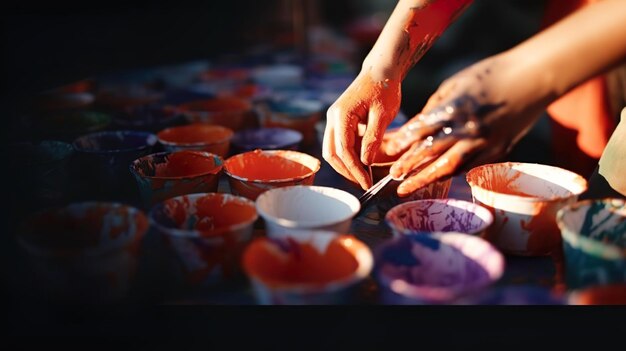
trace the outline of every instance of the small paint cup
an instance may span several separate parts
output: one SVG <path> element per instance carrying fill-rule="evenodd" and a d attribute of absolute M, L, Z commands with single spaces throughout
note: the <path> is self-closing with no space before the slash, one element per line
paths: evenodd
<path fill-rule="evenodd" d="M 47 297 L 66 302 L 97 302 L 121 300 L 127 297 L 135 276 L 142 240 L 148 229 L 149 223 L 143 212 L 135 208 L 117 203 L 95 202 L 83 202 L 45 210 L 32 215 L 23 225 L 18 236 L 18 243 L 25 250 L 35 272 L 41 290 Z"/>
<path fill-rule="evenodd" d="M 169 128 L 160 131 L 157 135 L 159 142 L 166 151 L 195 150 L 206 151 L 217 155 L 221 157 L 227 157 L 230 147 L 230 143 L 233 136 L 233 131 L 228 128 L 216 125 L 212 125 L 198 123 L 188 125 Z"/>
<path fill-rule="evenodd" d="M 193 101 L 178 105 L 178 111 L 191 123 L 203 123 L 223 126 L 234 131 L 257 126 L 258 122 L 256 113 L 251 103 L 244 99 L 233 97 L 216 97 L 216 98 Z"/>
<path fill-rule="evenodd" d="M 81 179 L 87 180 L 87 191 L 91 190 L 98 198 L 121 200 L 127 200 L 130 196 L 135 197 L 136 188 L 128 167 L 134 160 L 150 153 L 157 139 L 154 134 L 136 131 L 107 131 L 89 134 L 78 138 L 72 143 L 76 153 L 76 171 Z"/>
<path fill-rule="evenodd" d="M 266 191 L 259 196 L 256 201 L 257 210 L 265 221 L 267 234 L 270 237 L 281 237 L 295 229 L 324 230 L 345 233 L 349 231 L 352 219 L 360 209 L 360 204 L 357 198 L 348 192 L 334 188 L 318 186 L 305 186 L 301 185 L 277 188 Z"/>
<path fill-rule="evenodd" d="M 503 275 L 505 262 L 503 255 L 492 245 L 479 237 L 461 233 L 449 232 L 445 233 L 411 234 L 399 236 L 380 245 L 376 253 L 375 277 L 381 288 L 381 296 L 383 304 L 447 304 L 465 296 L 476 293 L 497 281 Z"/>
<path fill-rule="evenodd" d="M 315 125 L 321 119 L 323 108 L 323 104 L 319 101 L 315 100 L 295 99 L 284 99 L 286 100 L 271 101 L 263 108 L 264 112 L 260 113 L 261 117 L 261 125 L 266 128 L 276 127 L 293 129 L 299 131 L 303 136 L 302 144 L 310 146 L 314 144 L 316 140 L 316 134 Z"/>
<path fill-rule="evenodd" d="M 323 231 L 302 232 L 297 236 L 289 236 L 281 238 L 259 238 L 253 241 L 245 251 L 243 258 L 243 267 L 252 284 L 256 300 L 260 305 L 317 305 L 344 304 L 353 302 L 359 285 L 372 271 L 373 259 L 370 249 L 355 236 Z"/>
<path fill-rule="evenodd" d="M 201 194 L 185 195 L 168 199 L 155 205 L 150 212 L 150 221 L 160 232 L 177 258 L 182 278 L 185 284 L 190 286 L 209 285 L 235 278 L 241 273 L 241 256 L 245 247 L 252 238 L 253 225 L 258 217 L 254 202 L 242 197 L 218 193 L 205 193 Z"/>
<path fill-rule="evenodd" d="M 66 111 L 50 113 L 42 116 L 38 119 L 33 121 L 35 133 L 38 137 L 63 141 L 71 142 L 76 138 L 84 134 L 93 133 L 107 129 L 111 124 L 112 119 L 110 114 L 101 112 L 86 110 L 77 110 L 75 111 Z"/>
<path fill-rule="evenodd" d="M 114 114 L 113 121 L 114 125 L 118 128 L 126 130 L 138 130 L 156 132 L 165 128 L 174 126 L 182 122 L 182 116 L 176 110 L 174 106 L 159 104 L 149 104 L 145 105 L 132 106 L 125 109 Z"/>
<path fill-rule="evenodd" d="M 602 285 L 616 283 L 626 283 L 626 201 L 619 199 L 605 199 L 601 200 L 585 200 L 563 207 L 557 214 L 557 222 L 561 232 L 565 262 L 566 280 L 568 288 L 577 289 L 597 285 Z"/>
<path fill-rule="evenodd" d="M 183 150 L 172 152 L 164 152 L 148 155 L 135 160 L 130 166 L 130 170 L 136 180 L 144 206 L 148 207 L 156 203 L 175 196 L 197 193 L 217 192 L 219 177 L 223 164 L 222 158 L 214 154 L 202 151 Z"/>
<path fill-rule="evenodd" d="M 529 286 L 510 286 L 494 288 L 488 290 L 469 297 L 460 299 L 457 303 L 463 305 L 563 305 L 567 304 L 566 298 L 555 293 L 549 289 L 537 286 Z"/>
<path fill-rule="evenodd" d="M 569 294 L 568 303 L 571 305 L 626 305 L 626 284 L 611 284 L 607 285 L 602 285 L 592 286 L 587 288 L 575 290 Z"/>
<path fill-rule="evenodd" d="M 493 215 L 485 208 L 477 204 L 461 200 L 451 199 L 429 199 L 427 200 L 417 200 L 398 205 L 387 212 L 385 219 L 386 223 L 392 230 L 394 236 L 406 235 L 407 234 L 425 232 L 458 232 L 481 236 L 493 222 Z"/>
<path fill-rule="evenodd" d="M 47 140 L 36 143 L 17 143 L 9 146 L 9 162 L 8 166 L 12 181 L 12 189 L 16 195 L 13 204 L 21 203 L 25 208 L 41 208 L 55 205 L 59 205 L 69 198 L 69 191 L 70 161 L 74 151 L 70 144 L 64 142 Z"/>
<path fill-rule="evenodd" d="M 284 128 L 256 128 L 254 129 L 248 129 L 236 132 L 231 142 L 234 148 L 239 152 L 245 152 L 252 151 L 256 149 L 269 150 L 298 150 L 303 137 L 301 133 L 295 130 Z"/>
<path fill-rule="evenodd" d="M 539 256 L 551 254 L 561 246 L 561 240 L 555 218 L 557 210 L 566 205 L 575 202 L 578 196 L 587 189 L 587 181 L 579 175 L 561 168 L 539 164 L 508 162 L 476 166 L 466 174 L 466 179 L 470 186 L 474 201 L 486 207 L 494 214 L 495 222 L 487 231 L 486 238 L 504 252 L 508 254 L 526 256 Z"/>
<path fill-rule="evenodd" d="M 273 188 L 297 185 L 312 185 L 316 174 L 320 170 L 321 163 L 317 158 L 301 152 L 286 150 L 256 150 L 232 156 L 224 162 L 224 169 L 229 181 L 231 192 L 236 195 L 244 196 L 255 201 L 261 193 Z"/>

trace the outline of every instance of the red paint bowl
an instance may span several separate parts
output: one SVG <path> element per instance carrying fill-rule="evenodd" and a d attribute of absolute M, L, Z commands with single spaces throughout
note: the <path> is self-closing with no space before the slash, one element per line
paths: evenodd
<path fill-rule="evenodd" d="M 256 114 L 251 103 L 244 99 L 233 97 L 219 97 L 211 99 L 198 100 L 185 103 L 178 106 L 179 112 L 191 123 L 203 123 L 223 126 L 235 131 L 250 127 L 256 127 L 258 123 Z"/>
<path fill-rule="evenodd" d="M 160 143 L 166 151 L 193 150 L 200 150 L 209 152 L 217 155 L 221 157 L 225 157 L 229 154 L 230 142 L 234 134 L 232 130 L 228 128 L 216 125 L 198 124 L 188 125 L 169 128 L 163 130 L 157 134 L 158 139 Z"/>
<path fill-rule="evenodd" d="M 299 305 L 304 304 L 339 304 L 354 301 L 355 288 L 369 275 L 373 266 L 373 257 L 369 248 L 354 236 L 322 231 L 299 231 L 298 235 L 272 239 L 264 238 L 257 239 L 248 246 L 243 257 L 243 267 L 252 284 L 257 302 L 264 305 L 277 304 Z"/>
<path fill-rule="evenodd" d="M 474 201 L 488 208 L 495 217 L 494 223 L 486 232 L 485 238 L 494 244 L 505 253 L 526 256 L 535 256 L 548 255 L 561 247 L 560 232 L 556 222 L 556 213 L 563 206 L 574 203 L 579 195 L 587 189 L 587 182 L 583 177 L 565 169 L 545 165 L 528 163 L 506 162 L 475 167 L 467 173 L 466 179 L 470 186 Z"/>
<path fill-rule="evenodd" d="M 148 220 L 142 211 L 129 206 L 117 203 L 95 202 L 84 202 L 49 209 L 36 213 L 26 220 L 18 236 L 18 242 L 28 255 L 43 291 L 47 295 L 59 300 L 71 302 L 89 302 L 118 300 L 126 297 L 132 284 L 136 269 L 141 242 L 149 227 Z"/>
<path fill-rule="evenodd" d="M 156 204 L 150 212 L 151 223 L 157 228 L 171 248 L 177 259 L 184 282 L 190 285 L 199 285 L 210 284 L 237 277 L 241 272 L 240 258 L 244 248 L 251 239 L 254 223 L 258 217 L 254 203 L 248 199 L 227 194 L 213 193 L 204 193 L 175 197 Z"/>
<path fill-rule="evenodd" d="M 155 153 L 135 160 L 130 166 L 130 170 L 138 183 L 140 195 L 146 207 L 156 203 L 175 196 L 197 193 L 216 192 L 218 187 L 219 175 L 222 169 L 222 160 L 219 156 L 203 151 L 182 150 L 184 151 Z"/>
<path fill-rule="evenodd" d="M 256 150 L 232 156 L 224 164 L 225 172 L 228 176 L 230 187 L 233 194 L 244 196 L 254 201 L 264 191 L 275 188 L 296 185 L 313 185 L 315 174 L 319 171 L 321 164 L 318 159 L 305 153 L 289 150 Z"/>

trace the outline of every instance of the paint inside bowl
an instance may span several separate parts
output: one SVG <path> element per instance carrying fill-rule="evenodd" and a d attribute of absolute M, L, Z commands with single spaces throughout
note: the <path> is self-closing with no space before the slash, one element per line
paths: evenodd
<path fill-rule="evenodd" d="M 359 264 L 353 253 L 349 251 L 341 241 L 335 240 L 326 243 L 327 247 L 319 248 L 308 242 L 298 242 L 288 237 L 280 240 L 257 240 L 251 244 L 244 259 L 244 265 L 248 267 L 248 273 L 261 280 L 265 284 L 272 286 L 303 284 L 320 285 L 347 278 L 357 270 Z"/>
<path fill-rule="evenodd" d="M 470 234 L 477 234 L 482 232 L 493 223 L 493 216 L 489 210 L 477 204 L 465 201 L 453 199 L 431 199 L 413 201 L 401 204 L 393 208 L 387 213 L 385 218 L 386 222 L 392 229 L 395 234 L 404 234 L 422 232 L 458 232 Z"/>
<path fill-rule="evenodd" d="M 182 145 L 205 144 L 210 144 L 228 142 L 233 135 L 233 131 L 227 128 L 221 126 L 200 124 L 193 124 L 191 125 L 168 128 L 158 133 L 158 138 L 163 142 Z"/>
<path fill-rule="evenodd" d="M 155 154 L 150 156 L 164 156 L 163 162 L 151 162 L 146 158 L 140 159 L 137 165 L 133 169 L 143 176 L 158 178 L 176 178 L 193 177 L 206 174 L 217 174 L 221 169 L 221 160 L 216 156 L 206 152 L 187 150 L 177 151 L 179 152 Z"/>
<path fill-rule="evenodd" d="M 272 150 L 287 148 L 296 148 L 303 138 L 302 133 L 295 130 L 284 128 L 258 128 L 256 129 L 249 129 L 240 131 L 236 133 L 232 140 L 233 145 L 234 145 L 241 150 L 250 151 L 257 149 Z"/>
<path fill-rule="evenodd" d="M 227 194 L 208 193 L 172 198 L 158 204 L 152 211 L 152 217 L 157 224 L 165 228 L 178 229 L 170 233 L 186 236 L 194 235 L 209 236 L 222 235 L 243 226 L 251 225 L 257 218 L 257 213 L 253 202 L 247 199 Z"/>
<path fill-rule="evenodd" d="M 412 300 L 416 302 L 435 303 L 448 302 L 466 294 L 472 293 L 491 284 L 502 276 L 504 269 L 504 258 L 495 248 L 481 238 L 461 233 L 432 233 L 427 235 L 413 234 L 400 236 L 379 248 L 376 273 L 377 278 L 384 288 L 400 301 Z"/>
<path fill-rule="evenodd" d="M 314 157 L 298 152 L 282 150 L 270 151 L 255 150 L 253 151 L 233 156 L 225 162 L 225 169 L 227 174 L 240 180 L 262 182 L 283 181 L 306 178 L 316 173 L 320 167 L 320 162 Z"/>

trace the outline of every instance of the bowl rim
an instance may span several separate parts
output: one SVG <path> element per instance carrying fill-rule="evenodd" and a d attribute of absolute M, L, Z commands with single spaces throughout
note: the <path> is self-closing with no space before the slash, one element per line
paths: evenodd
<path fill-rule="evenodd" d="M 147 216 L 150 224 L 163 234 L 170 236 L 185 238 L 201 238 L 210 242 L 220 242 L 224 239 L 222 237 L 229 232 L 233 232 L 253 225 L 259 216 L 253 201 L 243 197 L 231 194 L 214 192 L 208 192 L 206 193 L 196 193 L 177 196 L 166 199 L 153 205 Z M 190 200 L 194 201 L 199 198 L 210 197 L 222 197 L 223 199 L 240 201 L 254 209 L 254 217 L 241 222 L 237 223 L 227 227 L 220 228 L 209 234 L 202 230 L 174 228 L 165 226 L 160 223 L 153 217 L 156 212 L 165 202 L 172 201 L 179 201 L 185 197 Z"/>
<path fill-rule="evenodd" d="M 460 199 L 448 198 L 443 199 L 424 199 L 414 200 L 399 204 L 391 208 L 385 215 L 385 222 L 392 230 L 404 235 L 424 231 L 419 231 L 399 228 L 389 220 L 389 216 L 394 214 L 395 212 L 400 211 L 407 207 L 411 207 L 415 205 L 430 203 L 440 203 L 447 207 L 450 204 L 457 204 L 470 205 L 475 207 L 476 211 L 469 211 L 466 209 L 462 209 L 467 212 L 474 212 L 483 222 L 479 229 L 466 233 L 455 230 L 448 232 L 455 232 L 473 235 L 479 234 L 489 228 L 493 224 L 495 219 L 492 213 L 484 206 L 478 203 L 468 201 Z M 440 230 L 436 232 L 445 232 Z"/>
<path fill-rule="evenodd" d="M 348 192 L 343 190 L 331 187 L 311 185 L 294 185 L 292 186 L 280 187 L 267 190 L 260 194 L 255 201 L 257 210 L 262 217 L 266 221 L 270 220 L 274 223 L 286 228 L 295 229 L 315 229 L 321 227 L 326 227 L 339 224 L 347 220 L 351 220 L 359 211 L 361 207 L 360 203 L 356 197 Z M 298 222 L 284 218 L 277 217 L 269 214 L 260 206 L 260 203 L 265 197 L 270 196 L 271 192 L 286 191 L 296 190 L 300 188 L 306 188 L 314 190 L 322 190 L 335 192 L 346 196 L 347 199 L 355 204 L 356 208 L 345 202 L 350 208 L 352 212 L 349 216 L 326 223 L 318 223 Z"/>
<path fill-rule="evenodd" d="M 269 184 L 273 184 L 289 182 L 297 182 L 308 178 L 318 173 L 321 168 L 321 162 L 318 158 L 303 152 L 292 150 L 268 150 L 256 149 L 256 150 L 248 151 L 234 155 L 225 160 L 223 164 L 224 173 L 229 177 L 245 183 Z M 262 153 L 277 154 L 281 153 L 292 154 L 292 155 L 297 154 L 315 162 L 316 165 L 313 170 L 303 175 L 295 177 L 265 180 L 250 179 L 234 174 L 228 170 L 228 165 L 229 161 L 242 157 L 247 154 L 257 152 L 257 150 Z"/>
<path fill-rule="evenodd" d="M 224 163 L 223 159 L 218 155 L 207 151 L 197 150 L 178 150 L 176 151 L 166 151 L 145 155 L 132 161 L 129 166 L 130 171 L 134 176 L 142 179 L 161 180 L 178 180 L 191 179 L 200 177 L 213 175 L 218 176 L 221 171 L 222 171 Z M 136 166 L 140 161 L 157 156 L 165 156 L 182 152 L 187 153 L 200 154 L 208 158 L 212 157 L 215 162 L 215 167 L 208 171 L 201 173 L 184 176 L 148 176 L 139 174 L 136 170 Z"/>
<path fill-rule="evenodd" d="M 236 147 L 240 149 L 249 150 L 245 152 L 253 151 L 258 148 L 268 151 L 274 149 L 278 149 L 289 146 L 296 145 L 301 142 L 303 138 L 303 134 L 295 129 L 280 127 L 261 127 L 257 128 L 250 128 L 238 131 L 234 135 L 231 140 L 232 144 Z M 294 141 L 271 144 L 265 144 L 262 148 L 254 144 L 241 142 L 239 139 L 243 138 L 243 134 L 257 131 L 261 131 L 264 130 L 273 130 L 279 133 L 285 134 L 289 134 L 296 137 Z"/>
<path fill-rule="evenodd" d="M 290 283 L 272 284 L 270 287 L 259 277 L 250 273 L 248 267 L 242 264 L 242 268 L 248 276 L 259 284 L 271 290 L 276 290 L 284 293 L 303 294 L 313 294 L 321 292 L 328 293 L 332 293 L 352 285 L 367 278 L 374 268 L 374 256 L 372 250 L 361 240 L 352 234 L 323 230 L 300 230 L 301 233 L 308 233 L 309 237 L 293 236 L 288 237 L 300 243 L 312 241 L 311 236 L 319 236 L 335 237 L 331 240 L 336 240 L 341 241 L 342 246 L 346 240 L 351 240 L 353 245 L 360 246 L 354 253 L 354 257 L 358 264 L 357 268 L 351 273 L 339 279 L 324 283 Z M 254 240 L 261 241 L 271 244 L 275 240 L 286 240 L 286 237 L 277 238 L 261 237 Z M 249 250 L 249 246 L 244 254 Z"/>
<path fill-rule="evenodd" d="M 156 134 L 159 143 L 169 146 L 178 147 L 195 147 L 206 146 L 223 144 L 232 140 L 234 133 L 232 129 L 223 126 L 210 124 L 200 123 L 194 123 L 186 125 L 170 127 L 163 129 Z M 206 128 L 210 128 L 219 129 L 227 134 L 222 138 L 214 141 L 208 142 L 179 142 L 164 140 L 162 136 L 164 132 L 168 132 L 175 129 L 187 128 L 191 126 Z"/>
<path fill-rule="evenodd" d="M 564 218 L 569 213 L 574 213 L 574 210 L 578 210 L 593 203 L 618 203 L 623 205 L 626 211 L 626 199 L 605 197 L 607 198 L 581 200 L 571 204 L 564 206 L 557 211 L 556 216 L 556 222 L 560 230 L 562 239 L 570 244 L 574 244 L 587 254 L 605 259 L 626 259 L 626 247 L 621 247 L 612 243 L 604 243 L 598 240 L 591 238 L 580 233 L 564 223 Z M 626 219 L 626 215 L 623 217 Z"/>
<path fill-rule="evenodd" d="M 534 203 L 538 202 L 549 203 L 561 201 L 569 198 L 576 197 L 585 192 L 588 188 L 588 183 L 586 179 L 580 175 L 576 173 L 560 167 L 537 163 L 527 162 L 516 162 L 509 161 L 505 162 L 491 163 L 481 165 L 470 169 L 466 174 L 465 179 L 471 188 L 476 188 L 482 191 L 491 193 L 506 200 L 530 203 Z M 572 194 L 564 196 L 559 196 L 555 195 L 550 197 L 524 196 L 503 193 L 488 189 L 477 184 L 470 179 L 472 174 L 474 174 L 483 169 L 493 167 L 503 167 L 507 165 L 529 165 L 547 168 L 554 169 L 574 175 L 576 179 L 581 180 L 583 185 L 581 190 L 577 193 L 567 190 Z"/>
<path fill-rule="evenodd" d="M 378 263 L 374 270 L 374 274 L 375 278 L 381 287 L 389 290 L 403 297 L 418 300 L 423 300 L 436 303 L 453 300 L 481 290 L 490 286 L 497 282 L 504 275 L 506 263 L 503 253 L 490 242 L 478 236 L 473 235 L 460 232 L 421 232 L 396 237 L 379 245 L 375 253 L 375 261 Z M 487 281 L 482 285 L 460 290 L 447 287 L 441 287 L 430 285 L 421 285 L 417 286 L 406 282 L 402 279 L 393 279 L 381 273 L 380 269 L 381 261 L 380 257 L 388 247 L 401 240 L 408 240 L 414 236 L 422 236 L 427 235 L 435 238 L 440 241 L 444 237 L 457 237 L 466 239 L 482 245 L 491 249 L 492 254 L 495 255 L 497 261 L 495 270 L 487 272 L 489 276 Z M 407 292 L 401 294 L 394 290 L 392 286 L 396 282 L 401 282 Z M 430 291 L 443 296 L 438 298 L 425 297 L 422 293 L 426 291 Z"/>

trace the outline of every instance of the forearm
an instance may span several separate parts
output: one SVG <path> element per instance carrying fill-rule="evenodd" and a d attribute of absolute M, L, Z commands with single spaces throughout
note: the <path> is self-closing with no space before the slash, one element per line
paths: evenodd
<path fill-rule="evenodd" d="M 364 60 L 362 70 L 369 71 L 376 80 L 383 81 L 387 79 L 402 80 L 408 71 L 430 48 L 436 40 L 455 19 L 471 4 L 473 0 L 400 0 L 395 8 L 372 49 Z"/>
<path fill-rule="evenodd" d="M 573 14 L 525 42 L 510 50 L 509 54 L 520 64 L 519 68 L 525 71 L 524 76 L 537 82 L 534 93 L 538 100 L 548 103 L 567 92 L 579 84 L 599 74 L 607 71 L 614 66 L 626 59 L 626 0 L 606 0 L 586 7 Z"/>

